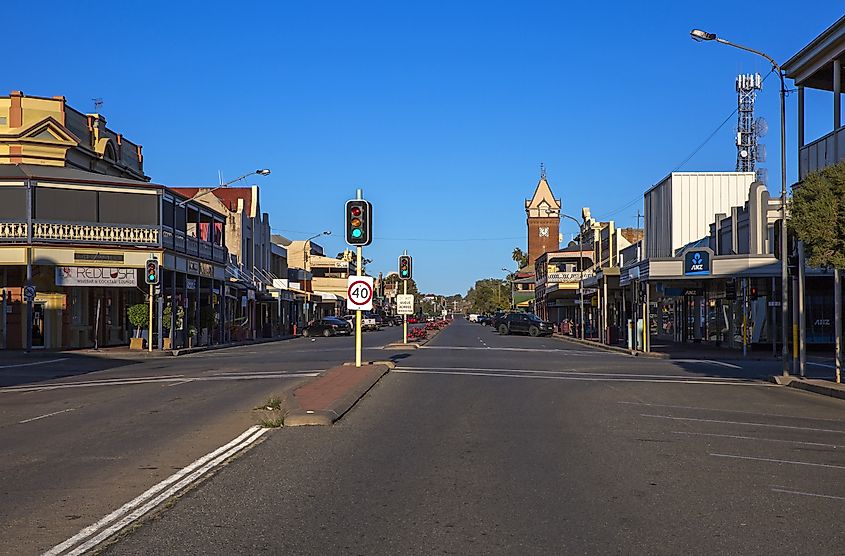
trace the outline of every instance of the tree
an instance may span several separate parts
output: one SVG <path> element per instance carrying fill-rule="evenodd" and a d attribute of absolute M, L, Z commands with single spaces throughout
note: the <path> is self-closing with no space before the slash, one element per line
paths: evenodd
<path fill-rule="evenodd" d="M 515 247 L 512 253 L 512 259 L 518 264 L 519 268 L 523 268 L 529 264 L 528 254 L 523 252 L 520 247 Z"/>
<path fill-rule="evenodd" d="M 491 313 L 497 310 L 505 310 L 510 307 L 510 293 L 503 281 L 495 278 L 487 278 L 476 282 L 473 288 L 468 291 L 466 298 L 470 311 L 474 313 Z"/>
<path fill-rule="evenodd" d="M 403 292 L 401 281 L 402 281 L 397 274 L 391 274 L 384 278 L 384 283 L 387 284 L 399 283 L 399 287 L 398 292 L 401 293 Z M 412 278 L 408 280 L 408 294 L 418 295 L 419 291 L 415 282 Z"/>
<path fill-rule="evenodd" d="M 841 304 L 840 270 L 845 268 L 845 200 L 845 161 L 808 175 L 799 187 L 795 188 L 791 204 L 789 226 L 797 239 L 803 242 L 809 265 L 814 267 L 833 268 L 834 273 L 835 356 L 836 380 L 840 382 L 841 348 Z"/>

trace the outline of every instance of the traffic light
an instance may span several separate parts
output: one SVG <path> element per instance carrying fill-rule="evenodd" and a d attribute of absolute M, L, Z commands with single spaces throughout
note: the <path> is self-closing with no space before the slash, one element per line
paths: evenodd
<path fill-rule="evenodd" d="M 758 290 L 756 286 L 751 286 L 749 289 L 750 299 L 753 300 L 757 300 L 758 298 Z"/>
<path fill-rule="evenodd" d="M 412 260 L 411 256 L 405 255 L 399 256 L 399 275 L 400 279 L 407 280 L 412 279 Z"/>
<path fill-rule="evenodd" d="M 159 283 L 159 264 L 157 259 L 153 258 L 147 260 L 145 266 L 145 280 L 146 284 L 150 285 L 154 285 Z"/>
<path fill-rule="evenodd" d="M 370 244 L 372 240 L 372 206 L 369 202 L 362 199 L 347 200 L 345 211 L 345 220 L 346 242 L 352 246 L 365 246 Z"/>

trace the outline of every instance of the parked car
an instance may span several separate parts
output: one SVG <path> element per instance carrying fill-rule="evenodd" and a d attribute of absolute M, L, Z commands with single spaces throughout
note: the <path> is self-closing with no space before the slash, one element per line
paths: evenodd
<path fill-rule="evenodd" d="M 487 325 L 491 324 L 491 317 L 488 315 L 480 315 L 476 318 L 478 323 L 483 325 Z"/>
<path fill-rule="evenodd" d="M 407 319 L 407 322 L 410 324 L 416 324 L 418 321 L 418 317 L 414 315 L 409 315 Z"/>
<path fill-rule="evenodd" d="M 498 330 L 499 326 L 503 323 L 506 318 L 511 312 L 498 311 L 492 316 L 490 324 L 494 329 Z"/>
<path fill-rule="evenodd" d="M 352 326 L 343 319 L 335 317 L 325 317 L 325 318 L 315 321 L 308 325 L 303 331 L 303 336 L 307 337 L 320 335 L 327 337 L 338 335 L 349 335 L 352 331 Z"/>
<path fill-rule="evenodd" d="M 554 331 L 554 324 L 543 320 L 533 314 L 527 313 L 511 313 L 506 316 L 498 326 L 499 333 L 504 335 L 521 333 L 522 334 L 528 334 L 534 337 L 543 335 L 548 336 L 552 335 Z"/>

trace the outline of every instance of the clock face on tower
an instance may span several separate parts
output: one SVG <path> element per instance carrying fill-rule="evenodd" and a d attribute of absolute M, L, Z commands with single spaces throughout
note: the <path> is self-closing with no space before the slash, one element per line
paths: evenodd
<path fill-rule="evenodd" d="M 540 227 L 539 230 L 539 236 L 542 237 L 549 237 L 549 228 L 547 227 Z"/>

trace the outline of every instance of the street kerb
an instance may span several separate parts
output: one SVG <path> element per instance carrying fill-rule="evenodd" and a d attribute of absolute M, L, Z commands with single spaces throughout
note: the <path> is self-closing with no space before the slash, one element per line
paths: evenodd
<path fill-rule="evenodd" d="M 332 368 L 324 372 L 309 382 L 286 394 L 284 405 L 285 409 L 284 426 L 329 425 L 335 422 L 357 403 L 395 364 L 389 361 L 378 361 L 365 364 L 360 367 L 345 365 Z"/>

